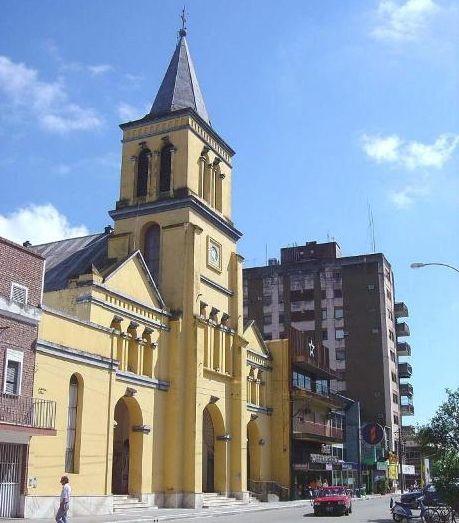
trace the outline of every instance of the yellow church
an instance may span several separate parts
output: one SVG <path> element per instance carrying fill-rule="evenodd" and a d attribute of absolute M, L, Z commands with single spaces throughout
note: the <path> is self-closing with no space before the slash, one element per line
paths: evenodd
<path fill-rule="evenodd" d="M 57 402 L 56 436 L 32 438 L 28 463 L 24 517 L 53 517 L 61 475 L 68 474 L 73 490 L 72 515 L 108 514 L 127 507 L 205 507 L 224 497 L 246 504 L 250 501 L 249 492 L 276 493 L 282 500 L 289 497 L 290 468 L 288 352 L 285 340 L 264 343 L 254 323 L 243 324 L 242 258 L 235 249 L 241 234 L 233 224 L 231 206 L 233 150 L 212 127 L 186 41 L 186 31 L 182 29 L 173 55 L 149 114 L 140 119 L 122 124 L 122 152 L 119 200 L 110 214 L 115 225 L 98 234 L 33 247 L 46 258 L 43 310 L 36 350 L 35 394 Z"/>

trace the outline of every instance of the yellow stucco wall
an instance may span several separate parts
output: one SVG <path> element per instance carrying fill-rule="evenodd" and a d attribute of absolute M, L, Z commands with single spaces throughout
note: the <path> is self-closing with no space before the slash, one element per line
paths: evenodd
<path fill-rule="evenodd" d="M 187 207 L 116 220 L 108 252 L 122 264 L 102 274 L 82 275 L 65 290 L 47 294 L 39 334 L 35 391 L 57 402 L 56 437 L 32 438 L 28 476 L 37 478 L 37 487 L 29 490 L 28 495 L 41 496 L 55 495 L 58 478 L 64 473 L 69 385 L 72 374 L 77 373 L 83 392 L 79 406 L 81 445 L 77 446 L 78 466 L 71 478 L 74 496 L 102 496 L 111 494 L 115 405 L 122 397 L 131 415 L 129 490 L 130 494 L 200 494 L 203 489 L 203 411 L 207 408 L 212 420 L 215 439 L 215 491 L 240 495 L 247 491 L 247 464 L 248 436 L 252 479 L 261 482 L 275 482 L 285 489 L 289 484 L 289 409 L 286 341 L 273 342 L 267 347 L 253 325 L 243 328 L 242 289 L 242 258 L 236 253 L 236 241 L 201 213 Z M 153 153 L 162 147 L 165 135 L 175 147 L 172 166 L 173 189 L 185 188 L 199 195 L 200 155 L 206 145 L 210 164 L 219 156 L 223 191 L 222 211 L 212 210 L 229 219 L 231 212 L 231 159 L 226 147 L 199 129 L 190 116 L 150 125 L 146 131 L 132 129 L 124 132 L 120 197 L 134 205 L 134 163 L 142 140 Z M 125 261 L 127 255 L 143 249 L 143 234 L 150 223 L 160 224 L 160 269 L 157 283 L 167 311 L 146 275 L 141 253 Z M 221 262 L 218 268 L 209 261 L 209 240 L 220 246 Z M 151 188 L 157 175 L 157 156 L 152 156 Z M 249 377 L 251 369 L 258 392 L 251 399 Z M 146 200 L 154 202 L 158 195 L 152 190 Z M 215 317 L 210 317 L 211 309 L 218 311 Z"/>

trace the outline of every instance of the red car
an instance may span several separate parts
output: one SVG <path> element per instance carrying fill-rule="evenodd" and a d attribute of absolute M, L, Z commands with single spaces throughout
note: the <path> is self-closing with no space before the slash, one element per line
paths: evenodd
<path fill-rule="evenodd" d="M 313 500 L 314 514 L 317 516 L 334 514 L 339 515 L 349 515 L 352 511 L 352 505 L 351 496 L 348 492 L 345 487 L 335 486 L 330 487 L 324 487 L 319 490 L 318 494 Z"/>

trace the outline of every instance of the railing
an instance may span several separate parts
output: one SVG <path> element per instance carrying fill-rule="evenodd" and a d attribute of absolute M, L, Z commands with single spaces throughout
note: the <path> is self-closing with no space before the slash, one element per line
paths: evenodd
<path fill-rule="evenodd" d="M 48 400 L 4 394 L 0 392 L 0 423 L 29 427 L 44 429 L 55 429 L 56 406 L 56 402 Z"/>
<path fill-rule="evenodd" d="M 403 337 L 410 336 L 410 331 L 408 326 L 406 322 L 397 322 L 396 325 L 396 333 L 397 337 Z"/>
<path fill-rule="evenodd" d="M 261 481 L 249 479 L 248 482 L 248 490 L 258 497 L 263 501 L 268 501 L 268 494 L 272 494 L 278 496 L 279 500 L 284 501 L 289 500 L 289 488 L 282 486 L 277 483 L 273 481 Z"/>
<path fill-rule="evenodd" d="M 412 374 L 412 369 L 411 365 L 406 362 L 404 362 L 398 364 L 398 369 L 399 377 L 402 378 L 410 378 Z"/>
<path fill-rule="evenodd" d="M 406 342 L 397 342 L 397 352 L 399 356 L 410 356 L 411 354 L 411 346 Z"/>
<path fill-rule="evenodd" d="M 409 314 L 407 305 L 403 302 L 396 302 L 394 305 L 395 318 L 399 318 L 404 317 L 408 317 Z"/>
<path fill-rule="evenodd" d="M 293 431 L 296 432 L 311 434 L 315 435 L 328 437 L 342 440 L 343 436 L 343 430 L 340 428 L 331 426 L 330 424 L 318 423 L 306 420 L 299 420 L 294 418 L 293 423 Z"/>
<path fill-rule="evenodd" d="M 303 398 L 308 399 L 308 398 L 327 399 L 332 403 L 336 405 L 343 405 L 342 397 L 338 396 L 338 391 L 333 390 L 328 387 L 320 387 L 310 388 L 297 386 L 294 381 L 293 385 L 292 396 L 295 398 L 301 399 Z"/>
<path fill-rule="evenodd" d="M 411 397 L 413 394 L 413 386 L 409 383 L 400 383 L 399 387 L 401 396 L 406 396 Z"/>

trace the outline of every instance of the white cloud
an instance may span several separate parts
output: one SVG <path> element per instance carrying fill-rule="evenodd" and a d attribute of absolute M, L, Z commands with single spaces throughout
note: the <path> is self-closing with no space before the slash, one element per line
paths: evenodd
<path fill-rule="evenodd" d="M 427 185 L 421 184 L 419 185 L 409 185 L 398 191 L 394 191 L 389 194 L 389 198 L 396 207 L 400 209 L 407 209 L 411 207 L 419 197 L 426 196 L 430 193 Z"/>
<path fill-rule="evenodd" d="M 364 134 L 361 139 L 362 147 L 367 156 L 379 163 L 387 163 L 396 165 L 409 170 L 414 170 L 420 168 L 430 168 L 441 169 L 449 160 L 459 144 L 459 134 L 454 134 L 444 133 L 437 137 L 434 143 L 430 144 L 426 144 L 415 141 L 408 141 L 401 139 L 398 135 L 380 136 L 375 136 Z"/>
<path fill-rule="evenodd" d="M 94 130 L 101 126 L 102 120 L 92 108 L 84 108 L 70 101 L 62 82 L 45 82 L 38 79 L 38 72 L 22 63 L 16 63 L 5 56 L 0 56 L 0 90 L 15 109 L 27 110 L 28 114 L 32 114 L 43 128 L 52 132 L 65 133 L 76 130 Z"/>
<path fill-rule="evenodd" d="M 87 68 L 92 75 L 95 76 L 101 75 L 109 72 L 113 71 L 114 67 L 108 64 L 99 64 L 101 65 L 97 65 L 87 66 Z"/>
<path fill-rule="evenodd" d="M 0 235 L 18 243 L 22 243 L 28 239 L 33 244 L 39 244 L 71 237 L 83 236 L 88 234 L 88 230 L 84 225 L 74 226 L 70 225 L 68 219 L 55 208 L 52 204 L 38 205 L 32 204 L 17 210 L 8 215 L 0 215 Z"/>
<path fill-rule="evenodd" d="M 408 0 L 404 1 L 388 0 L 380 0 L 377 11 L 377 16 L 379 23 L 373 30 L 371 34 L 376 38 L 383 40 L 396 41 L 412 41 L 418 39 L 425 31 L 431 19 L 440 9 L 434 0 Z"/>
<path fill-rule="evenodd" d="M 143 116 L 145 112 L 129 104 L 123 102 L 119 102 L 117 109 L 118 115 L 123 121 L 131 121 L 136 120 Z"/>

